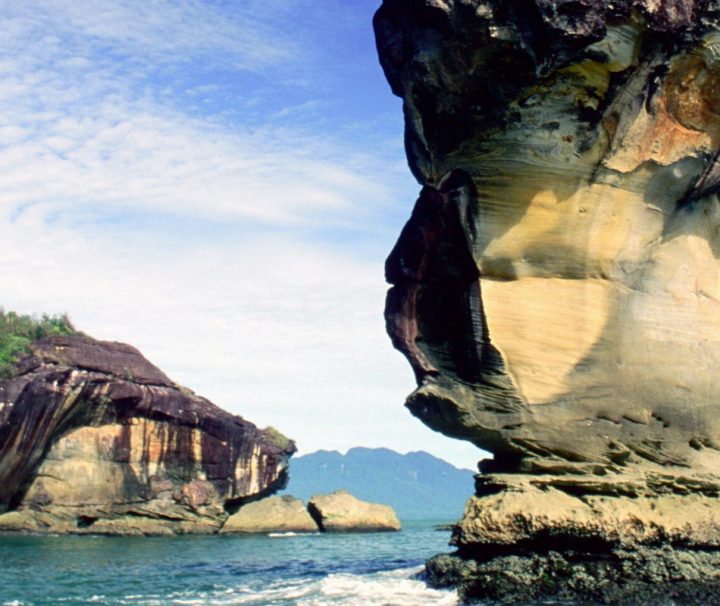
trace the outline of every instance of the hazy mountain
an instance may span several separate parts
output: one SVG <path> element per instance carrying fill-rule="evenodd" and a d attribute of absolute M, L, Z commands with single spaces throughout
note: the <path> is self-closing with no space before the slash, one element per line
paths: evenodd
<path fill-rule="evenodd" d="M 412 452 L 404 455 L 385 448 L 370 449 L 357 447 L 350 449 L 345 456 L 336 451 L 321 450 L 307 455 L 292 458 L 290 462 L 290 482 L 285 492 L 304 500 L 315 494 L 331 492 L 338 489 L 346 489 L 360 499 L 392 505 L 401 519 L 432 519 L 455 521 L 461 516 L 465 502 L 474 492 L 473 472 L 466 469 L 459 469 L 444 461 L 425 452 Z"/>

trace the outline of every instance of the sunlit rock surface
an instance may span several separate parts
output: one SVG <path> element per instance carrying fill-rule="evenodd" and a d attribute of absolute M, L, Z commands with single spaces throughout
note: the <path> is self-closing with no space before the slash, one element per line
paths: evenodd
<path fill-rule="evenodd" d="M 220 532 L 224 534 L 232 533 L 240 534 L 308 533 L 331 532 L 376 532 L 399 531 L 402 527 L 392 506 L 360 500 L 345 490 L 338 490 L 332 493 L 312 495 L 306 507 L 303 501 L 290 495 L 274 496 L 245 504 L 227 519 Z"/>
<path fill-rule="evenodd" d="M 288 495 L 270 497 L 243 505 L 237 512 L 230 516 L 221 529 L 221 533 L 253 534 L 272 533 L 314 533 L 319 532 L 318 526 L 308 512 L 305 504 L 300 500 Z"/>
<path fill-rule="evenodd" d="M 288 457 L 294 452 L 294 444 L 273 431 L 263 431 L 238 416 L 232 415 L 170 380 L 135 349 L 119 343 L 101 342 L 85 337 L 56 337 L 34 343 L 31 354 L 19 363 L 17 376 L 0 383 L 0 506 L 10 513 L 0 516 L 0 529 L 46 532 L 84 532 L 118 534 L 157 534 L 217 531 L 228 517 L 226 509 L 282 488 L 286 482 Z"/>
<path fill-rule="evenodd" d="M 397 531 L 401 530 L 401 524 L 393 508 L 387 504 L 371 503 L 359 499 L 345 490 L 338 490 L 332 493 L 315 495 L 308 501 L 308 511 L 322 532 L 374 532 Z"/>
<path fill-rule="evenodd" d="M 477 492 L 453 538 L 461 553 L 489 558 L 493 548 L 560 548 L 585 533 L 605 553 L 642 544 L 716 547 L 720 522 L 720 382 L 717 371 L 720 354 L 720 207 L 717 194 L 720 177 L 720 3 L 696 0 L 526 0 L 385 0 L 374 21 L 380 59 L 393 92 L 404 99 L 408 164 L 423 188 L 414 210 L 386 264 L 389 292 L 385 315 L 390 337 L 414 367 L 419 387 L 406 401 L 410 410 L 433 429 L 470 441 L 495 455 L 482 465 Z"/>

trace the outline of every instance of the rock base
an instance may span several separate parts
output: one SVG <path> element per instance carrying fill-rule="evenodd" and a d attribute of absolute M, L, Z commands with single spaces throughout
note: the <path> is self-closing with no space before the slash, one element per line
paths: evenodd
<path fill-rule="evenodd" d="M 141 503 L 107 506 L 98 505 L 70 506 L 45 505 L 42 509 L 25 507 L 0 515 L 0 534 L 55 534 L 129 536 L 165 536 L 181 534 L 242 534 L 400 531 L 401 525 L 391 506 L 361 501 L 343 490 L 328 495 L 315 495 L 307 506 L 300 500 L 288 495 L 269 497 L 245 504 L 230 516 L 221 506 L 203 505 L 193 508 L 168 496 Z"/>
<path fill-rule="evenodd" d="M 425 578 L 429 585 L 435 588 L 456 587 L 461 600 L 466 603 L 487 602 L 506 604 L 518 604 L 548 600 L 561 603 L 586 604 L 621 604 L 637 606 L 675 606 L 720 603 L 720 552 L 644 548 L 631 551 L 618 550 L 602 553 L 574 551 L 497 555 L 482 559 L 464 558 L 458 555 L 437 555 L 426 564 Z"/>
<path fill-rule="evenodd" d="M 453 528 L 452 544 L 459 550 L 453 555 L 438 555 L 427 563 L 426 580 L 434 587 L 456 587 L 464 602 L 483 601 L 515 604 L 547 600 L 577 604 L 617 604 L 641 606 L 720 604 L 720 500 L 712 480 L 652 471 L 601 476 L 575 475 L 482 474 L 476 477 L 476 495 L 468 500 L 462 520 Z"/>
<path fill-rule="evenodd" d="M 47 507 L 42 510 L 23 508 L 0 515 L 0 534 L 30 534 L 136 536 L 168 536 L 182 534 L 214 534 L 218 532 L 227 515 L 222 508 L 209 507 L 196 511 L 168 502 L 151 502 L 132 505 L 107 507 L 90 506 L 84 507 Z"/>

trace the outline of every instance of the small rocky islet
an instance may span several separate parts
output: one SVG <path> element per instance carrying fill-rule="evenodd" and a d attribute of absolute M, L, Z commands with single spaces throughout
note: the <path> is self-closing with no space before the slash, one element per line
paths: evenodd
<path fill-rule="evenodd" d="M 401 525 L 393 509 L 388 505 L 372 503 L 360 500 L 345 490 L 339 490 L 329 494 L 322 494 L 311 497 L 306 506 L 301 500 L 289 495 L 275 496 L 245 505 L 236 514 L 229 516 L 220 533 L 267 533 L 290 532 L 302 533 L 315 532 L 380 532 L 401 530 Z"/>
<path fill-rule="evenodd" d="M 460 518 L 473 485 L 475 473 L 469 469 L 458 468 L 443 460 L 424 451 L 414 451 L 402 454 L 387 448 L 352 447 L 343 454 L 337 451 L 322 450 L 293 457 L 290 476 L 286 493 L 308 501 L 313 495 L 330 493 L 341 487 L 364 501 L 385 503 L 391 506 L 402 521 L 427 520 L 450 522 Z"/>
<path fill-rule="evenodd" d="M 27 353 L 0 384 L 0 532 L 125 535 L 202 534 L 295 530 L 312 531 L 355 531 L 400 530 L 399 522 L 390 507 L 363 502 L 344 492 L 314 497 L 307 507 L 290 497 L 265 498 L 286 486 L 289 460 L 296 448 L 294 443 L 272 428 L 262 430 L 243 418 L 229 413 L 174 382 L 130 345 L 93 339 L 83 335 L 60 335 L 29 343 Z M 257 514 L 265 518 L 265 528 L 253 528 L 249 520 Z M 298 503 L 304 515 L 302 524 L 298 522 Z"/>

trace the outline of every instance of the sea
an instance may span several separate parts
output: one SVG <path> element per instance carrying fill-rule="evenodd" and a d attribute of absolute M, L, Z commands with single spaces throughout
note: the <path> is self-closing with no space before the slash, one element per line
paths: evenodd
<path fill-rule="evenodd" d="M 449 531 L 436 529 L 437 521 L 406 521 L 401 532 L 357 534 L 294 534 L 152 537 L 34 536 L 0 536 L 0 606 L 77 605 L 180 606 L 229 605 L 378 606 L 451 606 L 459 604 L 455 592 L 430 589 L 418 576 L 426 559 L 437 553 L 448 552 Z"/>

